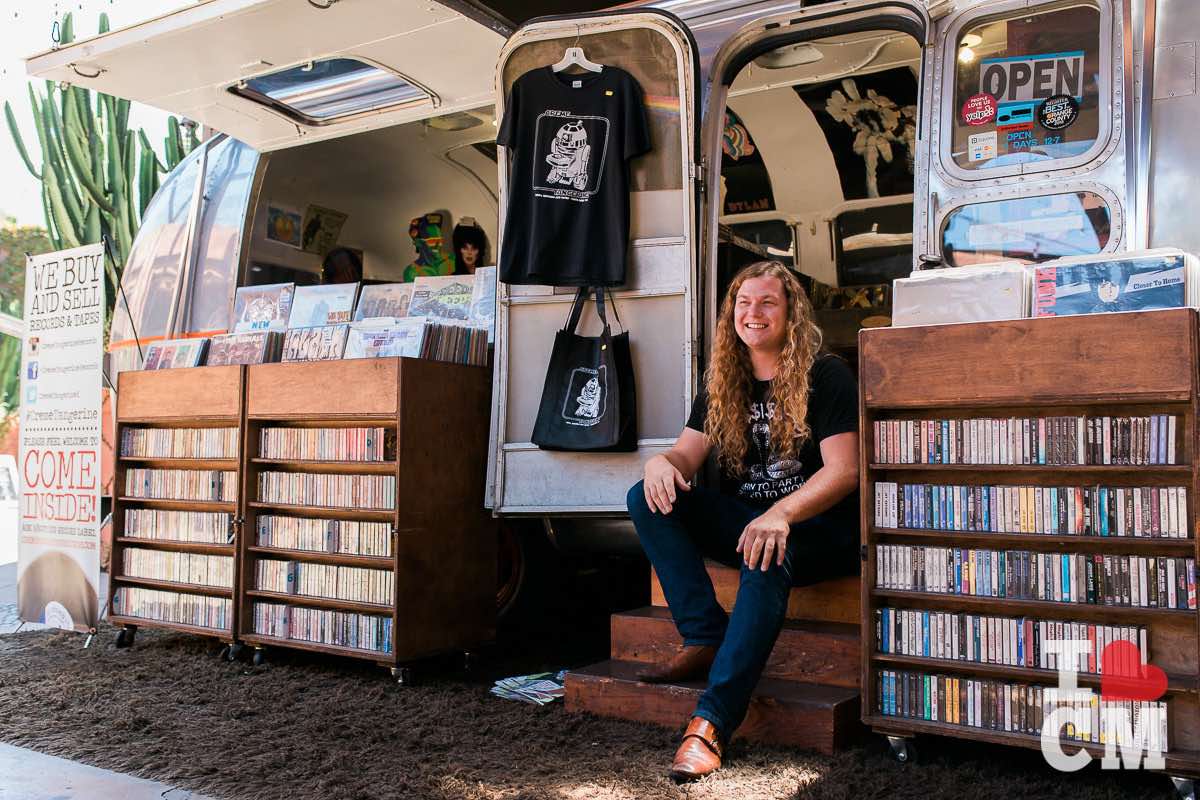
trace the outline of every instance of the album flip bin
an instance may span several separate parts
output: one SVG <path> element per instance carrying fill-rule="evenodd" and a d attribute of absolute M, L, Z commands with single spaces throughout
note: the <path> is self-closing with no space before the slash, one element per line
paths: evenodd
<path fill-rule="evenodd" d="M 403 680 L 404 663 L 447 651 L 468 650 L 495 637 L 496 543 L 483 502 L 488 434 L 490 374 L 485 368 L 426 360 L 389 358 L 259 365 L 247 367 L 244 526 L 240 542 L 238 640 L 256 646 L 256 660 L 266 647 L 288 647 L 368 660 L 393 669 Z M 291 444 L 356 436 L 354 447 L 363 447 L 367 430 L 372 441 L 382 431 L 385 445 L 365 461 L 361 452 L 338 458 L 312 458 L 313 452 L 279 450 L 281 440 Z M 280 541 L 276 531 L 307 538 Z M 277 443 L 264 452 L 264 432 Z M 369 548 L 353 537 L 369 537 L 375 544 Z M 312 539 L 326 530 L 325 545 Z"/>
<path fill-rule="evenodd" d="M 158 627 L 207 636 L 231 643 L 235 640 L 238 514 L 241 497 L 241 442 L 243 430 L 244 369 L 241 365 L 141 372 L 121 372 L 118 380 L 113 530 L 108 607 L 110 621 L 123 626 L 117 640 L 118 646 L 130 645 L 138 627 Z"/>
<path fill-rule="evenodd" d="M 881 568 L 894 568 L 898 545 L 1009 551 L 1008 565 L 1043 554 L 1083 554 L 1099 565 L 1108 557 L 1140 557 L 1143 565 L 1197 558 L 1197 393 L 1198 336 L 1196 311 L 1173 310 L 905 328 L 864 330 L 859 337 L 863 558 L 862 603 L 862 653 L 863 723 L 889 737 L 903 760 L 906 736 L 933 734 L 1034 748 L 1042 746 L 1036 734 L 897 715 L 896 674 L 953 677 L 941 683 L 955 691 L 966 680 L 1055 687 L 1059 674 L 1053 669 L 881 652 L 882 608 L 1058 622 L 1146 628 L 1149 662 L 1165 671 L 1168 730 L 1165 771 L 1176 777 L 1200 777 L 1200 617 L 1194 609 L 1113 605 L 886 588 L 878 584 Z M 875 437 L 896 429 L 897 421 L 948 420 L 947 431 L 960 419 L 1077 417 L 1145 417 L 1175 416 L 1174 463 L 1132 466 L 1086 463 L 1082 465 L 927 463 L 881 463 L 880 453 L 896 450 Z M 1084 487 L 1143 488 L 1147 498 L 1157 489 L 1186 488 L 1186 504 L 1173 538 L 1147 536 L 1022 533 L 968 532 L 923 526 L 928 518 L 911 506 L 920 527 L 901 516 L 876 520 L 877 493 L 899 493 L 925 486 L 996 487 L 1001 494 L 1021 486 L 1053 487 L 1056 498 L 1060 487 Z M 1100 759 L 1106 746 L 1063 739 L 1063 750 L 1071 754 L 1081 747 Z M 1102 676 L 1080 672 L 1078 686 L 1100 690 Z"/>

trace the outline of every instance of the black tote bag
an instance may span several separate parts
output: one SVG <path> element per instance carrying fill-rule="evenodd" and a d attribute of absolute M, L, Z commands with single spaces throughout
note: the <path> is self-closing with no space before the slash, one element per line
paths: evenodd
<path fill-rule="evenodd" d="M 603 331 L 599 337 L 585 337 L 575 333 L 590 289 L 583 287 L 578 290 L 565 327 L 557 332 L 545 381 L 532 439 L 538 447 L 549 450 L 604 452 L 632 452 L 637 450 L 636 393 L 628 330 L 612 336 L 606 314 L 604 290 L 598 287 L 593 290 L 597 312 L 603 324 Z"/>

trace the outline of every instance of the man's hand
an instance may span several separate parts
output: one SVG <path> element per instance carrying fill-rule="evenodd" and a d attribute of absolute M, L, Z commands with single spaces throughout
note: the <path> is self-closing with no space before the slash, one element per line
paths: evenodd
<path fill-rule="evenodd" d="M 670 513 L 676 498 L 676 490 L 689 491 L 691 487 L 680 471 L 663 455 L 657 455 L 647 461 L 644 474 L 644 492 L 647 503 L 652 512 L 658 511 L 664 514 Z"/>
<path fill-rule="evenodd" d="M 782 512 L 772 508 L 750 522 L 740 536 L 736 550 L 743 554 L 744 563 L 751 569 L 758 569 L 761 562 L 761 571 L 767 571 L 773 561 L 781 566 L 785 558 L 787 540 L 790 530 L 790 524 L 787 518 Z"/>

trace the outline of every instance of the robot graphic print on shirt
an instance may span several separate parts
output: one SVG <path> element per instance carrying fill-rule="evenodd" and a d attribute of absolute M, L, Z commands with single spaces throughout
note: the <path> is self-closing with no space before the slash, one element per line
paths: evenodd
<path fill-rule="evenodd" d="M 591 148 L 587 143 L 587 134 L 580 121 L 568 123 L 560 128 L 551 144 L 551 153 L 546 156 L 546 161 L 550 166 L 547 183 L 573 185 L 575 189 L 582 190 L 587 186 L 588 178 L 587 166 Z"/>
<path fill-rule="evenodd" d="M 544 198 L 569 200 L 586 203 L 598 192 L 608 145 L 609 121 L 603 117 L 573 115 L 563 111 L 548 110 L 538 117 L 536 137 L 538 151 L 541 155 L 541 167 L 535 166 L 533 180 L 534 195 Z"/>

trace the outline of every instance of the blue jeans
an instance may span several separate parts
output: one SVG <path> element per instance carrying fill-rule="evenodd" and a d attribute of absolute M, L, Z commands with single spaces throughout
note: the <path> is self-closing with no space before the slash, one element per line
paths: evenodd
<path fill-rule="evenodd" d="M 645 498 L 642 481 L 629 490 L 626 503 L 643 547 L 656 572 L 675 623 L 685 645 L 710 645 L 719 647 L 710 672 L 708 685 L 693 714 L 712 722 L 726 742 L 745 718 L 751 697 L 785 620 L 790 588 L 858 572 L 858 526 L 818 516 L 792 526 L 782 567 L 774 562 L 767 571 L 747 569 L 735 547 L 744 527 L 766 510 L 714 490 L 698 487 L 678 492 L 671 513 L 651 512 Z M 728 615 L 719 604 L 704 564 L 705 557 L 742 570 L 733 613 Z"/>

